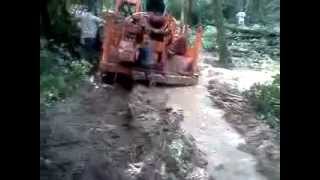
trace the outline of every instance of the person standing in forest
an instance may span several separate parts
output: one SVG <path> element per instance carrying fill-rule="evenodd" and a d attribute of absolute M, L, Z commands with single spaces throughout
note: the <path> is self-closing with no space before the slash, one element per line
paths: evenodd
<path fill-rule="evenodd" d="M 84 9 L 84 10 L 78 17 L 79 21 L 78 26 L 80 27 L 81 33 L 80 41 L 84 48 L 86 52 L 85 56 L 90 59 L 94 54 L 96 54 L 99 48 L 100 47 L 97 47 L 99 39 L 97 38 L 98 36 L 97 35 L 99 26 L 102 25 L 105 21 L 102 19 L 94 15 L 86 9 Z"/>
<path fill-rule="evenodd" d="M 241 11 L 236 14 L 236 15 L 238 19 L 238 24 L 242 26 L 246 25 L 245 24 L 245 20 L 246 14 L 244 11 Z"/>

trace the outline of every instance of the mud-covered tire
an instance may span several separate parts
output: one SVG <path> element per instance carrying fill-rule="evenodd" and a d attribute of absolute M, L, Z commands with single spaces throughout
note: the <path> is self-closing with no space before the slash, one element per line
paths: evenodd
<path fill-rule="evenodd" d="M 115 83 L 116 79 L 116 73 L 109 72 L 101 74 L 101 79 L 102 83 L 109 84 L 109 85 L 113 85 Z"/>
<path fill-rule="evenodd" d="M 107 72 L 102 75 L 101 78 L 102 83 L 108 84 L 110 85 L 114 85 L 116 83 L 120 85 L 124 88 L 128 90 L 130 90 L 132 89 L 134 85 L 134 81 L 131 76 L 119 73 Z"/>
<path fill-rule="evenodd" d="M 118 74 L 117 76 L 117 80 L 116 82 L 118 83 L 124 88 L 128 90 L 131 90 L 132 89 L 134 85 L 134 81 L 132 77 L 128 75 L 122 74 Z"/>

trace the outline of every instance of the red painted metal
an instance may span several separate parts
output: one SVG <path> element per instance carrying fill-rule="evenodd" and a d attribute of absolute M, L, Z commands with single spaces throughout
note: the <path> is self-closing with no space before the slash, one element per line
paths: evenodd
<path fill-rule="evenodd" d="M 165 24 L 162 28 L 157 30 L 157 31 L 165 33 L 163 42 L 150 39 L 149 34 L 154 29 L 148 25 L 150 14 L 143 12 L 139 12 L 141 4 L 139 0 L 126 1 L 136 6 L 136 13 L 129 17 L 124 18 L 119 15 L 119 8 L 123 0 L 116 0 L 116 13 L 109 12 L 106 16 L 106 23 L 104 29 L 103 51 L 100 63 L 100 71 L 105 72 L 114 72 L 132 75 L 132 68 L 130 68 L 120 65 L 120 62 L 127 61 L 134 62 L 136 58 L 136 49 L 145 41 L 153 42 L 154 46 L 153 50 L 155 56 L 161 57 L 160 63 L 165 66 L 168 61 L 170 61 L 170 56 L 172 56 L 172 52 L 170 50 L 180 37 L 186 37 L 186 26 L 179 28 L 174 18 L 169 15 L 164 16 Z M 191 74 L 197 73 L 197 66 L 201 45 L 203 29 L 199 27 L 196 33 L 196 37 L 192 47 L 186 47 L 186 51 L 185 54 L 180 54 L 182 58 L 191 65 Z M 140 38 L 140 41 L 136 40 Z"/>

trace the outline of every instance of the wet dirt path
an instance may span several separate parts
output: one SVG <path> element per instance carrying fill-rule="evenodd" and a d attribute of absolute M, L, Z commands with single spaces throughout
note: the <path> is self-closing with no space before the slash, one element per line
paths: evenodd
<path fill-rule="evenodd" d="M 202 74 L 198 85 L 191 87 L 168 88 L 166 91 L 169 96 L 168 106 L 183 110 L 185 117 L 181 125 L 184 130 L 195 138 L 198 146 L 207 154 L 208 163 L 208 172 L 217 180 L 265 180 L 266 178 L 256 171 L 256 166 L 257 161 L 255 157 L 236 148 L 241 144 L 245 142 L 244 138 L 229 125 L 223 117 L 224 111 L 214 106 L 214 105 L 210 98 L 206 87 L 210 79 L 210 73 L 215 72 L 226 77 L 229 72 L 218 72 L 224 70 L 221 68 L 214 68 L 210 65 L 203 63 L 201 65 L 202 71 L 201 69 Z M 256 77 L 253 81 L 247 80 L 239 88 L 248 88 L 255 81 L 261 80 L 262 81 L 267 80 L 266 76 L 261 72 L 250 74 L 240 71 L 236 80 L 238 82 L 245 78 Z M 234 82 L 234 77 L 230 76 L 230 80 Z"/>

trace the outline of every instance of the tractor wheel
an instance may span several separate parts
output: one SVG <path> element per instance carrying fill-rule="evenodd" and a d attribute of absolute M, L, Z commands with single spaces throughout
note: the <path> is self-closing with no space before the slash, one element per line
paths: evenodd
<path fill-rule="evenodd" d="M 134 81 L 131 76 L 124 74 L 118 74 L 117 79 L 117 83 L 119 83 L 123 88 L 128 90 L 132 90 L 132 89 L 134 86 Z"/>
<path fill-rule="evenodd" d="M 101 82 L 107 84 L 112 85 L 116 82 L 117 74 L 112 72 L 108 72 L 103 74 L 102 75 L 101 80 L 103 81 Z"/>

